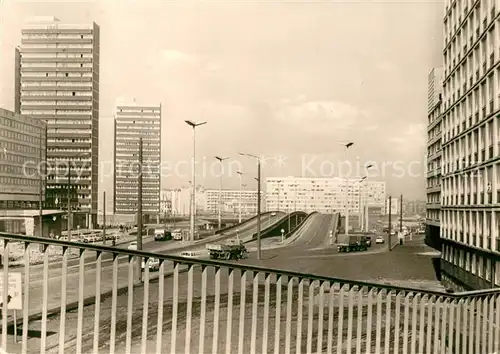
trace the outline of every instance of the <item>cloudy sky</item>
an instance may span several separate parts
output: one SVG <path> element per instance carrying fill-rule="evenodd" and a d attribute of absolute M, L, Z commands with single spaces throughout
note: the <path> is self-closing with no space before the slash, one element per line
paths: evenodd
<path fill-rule="evenodd" d="M 25 20 L 33 16 L 54 16 L 67 23 L 97 22 L 101 28 L 100 139 L 100 160 L 105 163 L 113 158 L 113 110 L 117 98 L 134 99 L 139 103 L 163 103 L 162 158 L 166 167 L 162 182 L 164 188 L 187 186 L 190 177 L 188 168 L 183 162 L 190 158 L 192 151 L 192 133 L 183 120 L 203 120 L 209 123 L 197 130 L 197 151 L 204 170 L 197 182 L 209 187 L 218 187 L 218 178 L 209 172 L 215 165 L 214 155 L 227 156 L 240 163 L 247 183 L 253 186 L 254 163 L 238 156 L 238 150 L 269 158 L 263 169 L 264 176 L 338 176 L 338 162 L 345 157 L 339 141 L 356 142 L 348 156 L 352 162 L 376 161 L 379 176 L 371 178 L 386 180 L 389 193 L 394 195 L 402 193 L 409 198 L 425 199 L 424 159 L 425 151 L 427 103 L 427 76 L 430 68 L 441 65 L 441 22 L 444 6 L 441 1 L 247 1 L 225 0 L 143 1 L 121 0 L 49 2 L 45 1 L 0 0 L 0 108 L 13 109 L 14 49 L 20 42 L 20 31 Z M 235 163 L 224 181 L 224 186 L 238 188 Z M 112 176 L 103 174 L 99 188 L 112 194 Z"/>

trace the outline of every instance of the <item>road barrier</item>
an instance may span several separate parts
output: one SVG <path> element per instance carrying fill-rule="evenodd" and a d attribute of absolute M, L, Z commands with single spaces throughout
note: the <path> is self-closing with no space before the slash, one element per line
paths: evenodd
<path fill-rule="evenodd" d="M 209 260 L 200 260 L 87 244 L 1 233 L 0 240 L 4 241 L 4 264 L 1 277 L 2 317 L 1 348 L 7 352 L 49 351 L 70 352 L 140 352 L 144 353 L 205 352 L 273 353 L 308 352 L 439 353 L 450 352 L 491 353 L 500 350 L 500 288 L 458 293 L 448 293 L 313 275 L 282 270 Z M 23 242 L 26 250 L 25 256 L 23 292 L 9 293 L 9 251 L 11 242 Z M 17 351 L 10 335 L 9 325 L 13 319 L 7 303 L 10 293 L 22 306 L 22 338 Z M 44 263 L 35 277 L 41 280 L 41 288 L 30 282 L 29 248 L 41 246 L 44 251 Z M 141 271 L 136 265 L 150 258 L 159 258 L 161 269 L 153 274 L 147 267 L 142 274 L 143 281 L 138 281 Z M 63 249 L 63 259 L 60 270 L 49 266 L 49 248 Z M 79 255 L 79 266 L 75 275 L 68 272 L 68 249 L 76 249 Z M 31 323 L 29 314 L 41 312 L 41 338 L 30 337 L 30 327 L 39 329 L 40 323 Z M 97 253 L 92 270 L 86 263 L 85 253 Z M 60 306 L 59 314 L 48 317 L 48 310 L 55 304 Z M 94 304 L 84 303 L 85 293 L 95 294 Z M 102 256 L 111 253 L 113 262 L 102 263 Z M 75 302 L 77 311 L 69 311 L 68 305 Z M 110 299 L 100 293 L 110 291 Z"/>

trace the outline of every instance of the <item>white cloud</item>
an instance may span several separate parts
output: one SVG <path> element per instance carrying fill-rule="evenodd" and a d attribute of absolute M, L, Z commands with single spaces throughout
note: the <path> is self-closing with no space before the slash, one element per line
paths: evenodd
<path fill-rule="evenodd" d="M 408 147 L 422 146 L 426 144 L 426 125 L 422 123 L 414 123 L 407 126 L 406 130 L 396 134 L 389 139 L 389 141 L 394 143 L 406 145 Z"/>
<path fill-rule="evenodd" d="M 164 50 L 161 52 L 163 60 L 169 64 L 190 63 L 196 63 L 197 59 L 193 56 L 187 54 L 176 50 Z"/>
<path fill-rule="evenodd" d="M 303 101 L 303 96 L 296 102 L 290 102 L 290 100 L 280 100 L 280 104 L 275 109 L 274 115 L 277 120 L 285 121 L 289 124 L 297 124 L 301 129 L 318 130 L 328 129 L 331 131 L 348 129 L 359 123 L 364 118 L 366 118 L 366 114 L 356 107 L 343 102 L 333 101 Z"/>

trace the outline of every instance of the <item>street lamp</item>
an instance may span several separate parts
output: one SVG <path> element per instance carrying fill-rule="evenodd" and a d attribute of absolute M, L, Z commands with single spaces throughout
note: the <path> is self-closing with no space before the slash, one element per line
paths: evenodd
<path fill-rule="evenodd" d="M 196 198 L 194 197 L 196 192 L 195 190 L 196 186 L 195 177 L 195 168 L 196 150 L 195 133 L 196 127 L 206 124 L 208 122 L 194 122 L 189 120 L 185 120 L 185 123 L 192 127 L 193 135 L 193 146 L 192 169 L 192 183 L 191 187 L 192 191 L 191 192 L 193 197 L 190 202 L 191 209 L 190 212 L 190 239 L 194 242 L 195 232 L 195 228 L 196 206 Z"/>
<path fill-rule="evenodd" d="M 276 181 L 277 185 L 277 192 L 278 196 L 277 209 L 278 213 L 280 210 L 280 184 L 282 181 L 283 180 L 278 180 Z"/>
<path fill-rule="evenodd" d="M 367 175 L 363 176 L 359 182 L 360 183 L 359 190 L 359 208 L 361 227 L 361 231 L 368 231 L 367 217 L 368 213 L 367 206 L 367 204 L 365 209 L 365 195 L 363 186 L 365 185 L 361 183 L 364 182 L 368 176 Z M 374 165 L 370 164 L 365 167 L 366 173 Z"/>
<path fill-rule="evenodd" d="M 219 198 L 218 217 L 218 227 L 219 231 L 221 229 L 222 217 L 222 187 L 223 165 L 223 161 L 228 159 L 228 157 L 213 156 L 219 161 L 220 165 L 220 177 L 219 194 Z"/>
<path fill-rule="evenodd" d="M 257 245 L 258 253 L 257 251 L 258 260 L 261 260 L 261 162 L 259 157 L 255 155 L 239 152 L 239 155 L 253 158 L 257 160 L 257 182 L 258 186 L 257 195 Z"/>
<path fill-rule="evenodd" d="M 346 182 L 345 187 L 346 185 L 345 196 L 345 234 L 348 235 L 349 229 L 349 211 L 348 200 L 349 174 L 350 173 L 346 172 Z M 345 153 L 346 161 L 348 161 L 348 149 L 354 145 L 354 143 L 353 142 L 350 142 L 346 143 L 338 143 L 345 147 Z"/>
<path fill-rule="evenodd" d="M 237 171 L 237 172 L 239 179 L 239 203 L 238 201 L 239 207 L 238 205 L 239 213 L 239 224 L 241 224 L 242 220 L 242 177 L 243 173 L 241 171 Z"/>

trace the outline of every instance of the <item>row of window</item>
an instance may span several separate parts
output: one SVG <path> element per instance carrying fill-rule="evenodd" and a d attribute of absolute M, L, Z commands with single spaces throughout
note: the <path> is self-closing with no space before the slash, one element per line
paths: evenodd
<path fill-rule="evenodd" d="M 25 48 L 26 49 L 44 49 L 53 48 L 51 49 L 58 48 L 72 48 L 89 49 L 93 49 L 93 47 L 92 43 L 72 44 L 74 43 L 22 43 L 21 48 L 21 53 L 23 53 Z"/>
<path fill-rule="evenodd" d="M 83 96 L 87 97 L 92 96 L 93 92 L 88 90 L 82 91 L 69 91 L 63 90 L 65 91 L 23 91 L 21 99 L 25 97 L 35 98 L 39 97 L 44 103 L 48 101 L 42 99 L 47 96 L 54 97 L 54 96 L 61 97 L 74 97 Z M 65 102 L 71 102 L 70 100 Z M 35 100 L 31 102 L 36 102 Z M 76 101 L 79 102 L 81 101 Z"/>
<path fill-rule="evenodd" d="M 439 210 L 427 209 L 426 211 L 426 215 L 427 219 L 435 220 L 439 220 L 440 218 L 440 212 Z"/>
<path fill-rule="evenodd" d="M 10 118 L 0 117 L 0 126 L 3 126 L 2 130 L 10 128 L 12 128 L 16 130 L 21 130 L 22 132 L 38 134 L 40 133 L 40 129 L 43 129 L 41 124 L 40 126 L 39 126 L 23 123 Z M 14 137 L 17 140 L 23 140 L 22 135 L 21 133 L 14 132 L 10 132 L 16 134 Z"/>
<path fill-rule="evenodd" d="M 1 186 L 10 185 L 16 185 L 23 186 L 21 185 L 28 186 L 38 186 L 39 184 L 39 180 L 37 179 L 31 179 L 16 177 L 17 178 L 0 176 L 0 184 Z"/>
<path fill-rule="evenodd" d="M 7 130 L 5 128 L 1 128 L 0 131 L 0 137 L 3 138 L 11 139 L 15 140 L 20 143 L 23 142 L 28 143 L 39 146 L 40 144 L 40 140 L 39 136 L 30 135 Z M 43 136 L 42 139 L 44 138 Z"/>
<path fill-rule="evenodd" d="M 24 52 L 26 53 L 22 53 L 22 59 L 21 57 L 22 63 L 24 58 L 35 59 L 43 59 L 41 60 L 47 59 L 51 59 L 58 60 L 56 59 L 77 58 L 93 58 L 93 54 L 91 53 L 71 53 L 67 52 L 51 53 L 36 53 Z"/>
<path fill-rule="evenodd" d="M 49 72 L 51 73 L 40 71 L 42 72 L 36 72 L 32 71 L 34 72 L 22 72 L 21 75 L 21 80 L 24 78 L 39 78 L 46 77 L 51 78 L 76 77 L 80 78 L 85 77 L 92 77 L 94 74 L 91 72 Z"/>
<path fill-rule="evenodd" d="M 443 209 L 440 214 L 441 220 L 441 237 L 453 240 L 468 244 L 477 247 L 498 251 L 500 250 L 500 243 L 497 242 L 497 239 L 500 235 L 500 212 L 495 211 L 473 210 L 451 210 Z"/>
<path fill-rule="evenodd" d="M 496 285 L 500 284 L 500 262 L 495 262 L 494 265 L 495 269 L 492 269 L 492 265 L 491 260 L 479 254 L 465 250 L 460 250 L 447 245 L 445 245 L 443 249 L 443 259 L 448 262 L 465 270 L 475 275 L 488 281 L 491 281 L 492 274 L 494 273 L 495 277 L 494 281 Z"/>

